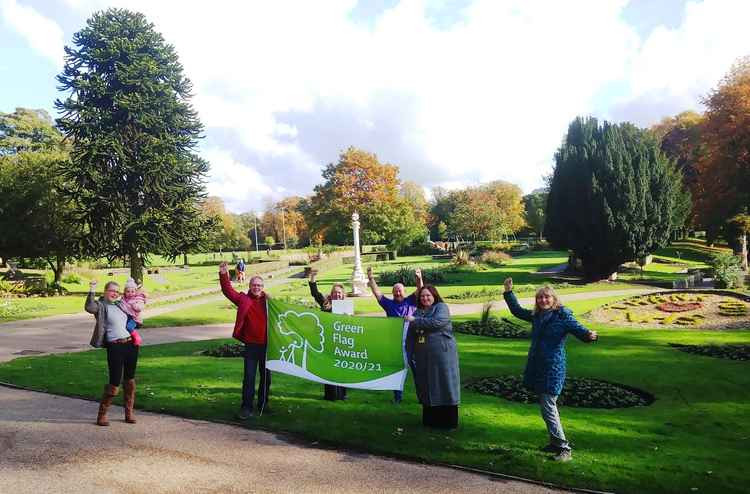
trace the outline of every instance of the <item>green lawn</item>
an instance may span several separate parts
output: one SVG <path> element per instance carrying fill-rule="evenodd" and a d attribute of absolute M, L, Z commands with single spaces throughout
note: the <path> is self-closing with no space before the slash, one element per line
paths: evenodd
<path fill-rule="evenodd" d="M 424 430 L 411 379 L 406 382 L 405 402 L 399 406 L 390 405 L 391 393 L 351 390 L 347 402 L 322 401 L 322 386 L 285 375 L 274 374 L 270 413 L 249 423 L 249 427 L 295 433 L 307 440 L 428 461 L 453 463 L 571 486 L 622 492 L 745 492 L 750 452 L 746 446 L 750 436 L 750 375 L 747 362 L 737 362 L 682 353 L 669 347 L 667 343 L 750 343 L 750 331 L 635 330 L 596 325 L 602 339 L 590 346 L 571 339 L 568 343 L 569 376 L 598 378 L 641 388 L 657 396 L 652 406 L 609 410 L 562 407 L 561 413 L 566 432 L 574 444 L 574 461 L 565 465 L 552 463 L 537 448 L 546 443 L 546 432 L 537 406 L 520 404 L 463 390 L 460 429 L 449 433 Z M 208 420 L 232 421 L 239 404 L 242 364 L 240 359 L 217 359 L 198 355 L 198 351 L 230 341 L 220 340 L 143 347 L 139 363 L 137 408 Z M 18 359 L 0 366 L 0 380 L 55 393 L 98 398 L 107 373 L 104 350 Z M 529 341 L 485 338 L 458 334 L 462 382 L 487 376 L 521 373 Z M 569 304 L 579 315 L 604 302 L 603 299 Z M 92 423 L 96 410 L 92 403 Z"/>
<path fill-rule="evenodd" d="M 508 277 L 513 277 L 515 289 L 519 294 L 529 294 L 546 283 L 553 283 L 551 276 L 536 273 L 541 269 L 548 269 L 567 262 L 567 253 L 555 251 L 539 251 L 515 258 L 506 266 L 498 267 L 483 267 L 478 270 L 468 269 L 453 273 L 447 272 L 445 281 L 437 284 L 441 295 L 450 303 L 477 303 L 490 299 L 500 299 L 503 280 Z M 424 269 L 438 268 L 447 269 L 451 267 L 451 262 L 447 260 L 434 260 L 429 256 L 408 256 L 392 261 L 371 264 L 376 273 L 405 266 L 420 267 Z M 352 269 L 352 265 L 345 265 L 323 273 L 318 278 L 319 289 L 323 293 L 327 293 L 334 282 L 349 285 Z M 584 285 L 558 284 L 558 291 L 563 294 L 590 291 L 625 289 L 633 286 L 622 283 L 599 282 Z M 305 281 L 300 281 L 289 285 L 273 288 L 269 292 L 273 295 L 309 298 L 309 290 Z M 379 307 L 374 300 L 357 299 L 354 304 L 358 313 L 377 311 Z M 390 286 L 380 286 L 384 294 L 390 294 Z M 407 287 L 408 291 L 414 289 L 414 285 Z"/>
<path fill-rule="evenodd" d="M 654 253 L 655 255 L 686 263 L 705 264 L 711 260 L 712 255 L 721 252 L 727 252 L 732 253 L 731 249 L 716 246 L 710 247 L 703 241 L 695 239 L 690 239 L 673 242 L 668 246 L 659 250 Z"/>
<path fill-rule="evenodd" d="M 129 276 L 125 274 L 108 275 L 109 270 L 83 270 L 77 276 L 80 280 L 73 282 L 62 282 L 62 286 L 70 293 L 64 296 L 46 297 L 12 298 L 0 298 L 0 323 L 9 321 L 80 312 L 83 310 L 84 299 L 89 289 L 89 280 L 94 279 L 98 280 L 97 292 L 101 293 L 107 281 L 117 281 L 122 288 Z M 176 293 L 207 288 L 218 288 L 218 266 L 192 266 L 188 270 L 166 271 L 150 275 L 144 273 L 144 290 L 149 296 L 151 301 L 158 305 L 159 297 Z M 28 273 L 33 270 L 23 270 Z M 251 267 L 248 272 L 252 273 Z"/>
<path fill-rule="evenodd" d="M 685 274 L 680 272 L 687 267 L 703 267 L 713 251 L 721 250 L 708 247 L 697 241 L 685 241 L 657 251 L 656 255 L 664 259 L 680 262 L 685 265 L 652 263 L 645 268 L 643 275 L 637 271 L 620 275 L 621 282 L 613 283 L 603 282 L 584 284 L 554 283 L 552 276 L 539 274 L 538 270 L 551 268 L 567 262 L 567 253 L 560 251 L 539 251 L 515 258 L 506 266 L 490 268 L 469 269 L 447 274 L 445 282 L 439 284 L 440 293 L 448 303 L 480 303 L 489 299 L 501 299 L 502 281 L 509 276 L 513 277 L 516 292 L 523 296 L 529 296 L 537 288 L 546 283 L 554 284 L 560 294 L 623 289 L 634 287 L 628 281 L 646 282 L 650 281 L 669 282 L 684 278 Z M 78 275 L 81 281 L 62 284 L 72 295 L 63 297 L 0 300 L 0 322 L 44 316 L 80 312 L 82 305 L 80 298 L 87 294 L 89 278 L 98 278 L 101 289 L 106 281 L 112 279 L 124 284 L 127 274 L 108 276 L 108 270 L 81 270 Z M 144 289 L 153 297 L 171 293 L 217 286 L 217 267 L 213 265 L 192 266 L 187 270 L 165 271 L 151 275 L 145 274 Z M 147 324 L 162 327 L 185 319 L 188 325 L 229 321 L 234 318 L 219 304 L 211 304 L 187 310 L 185 315 L 181 314 L 155 318 Z M 376 273 L 406 265 L 418 266 L 424 268 L 449 268 L 452 262 L 445 260 L 435 261 L 429 256 L 410 256 L 391 261 L 372 264 Z M 327 293 L 333 283 L 343 283 L 349 287 L 352 265 L 343 265 L 319 275 L 320 292 Z M 269 289 L 271 295 L 311 300 L 305 279 Z M 355 300 L 356 313 L 380 312 L 380 307 L 371 296 Z M 212 261 L 207 258 L 220 254 L 200 254 L 193 258 Z M 390 286 L 381 286 L 382 292 L 389 294 Z M 248 270 L 252 274 L 252 264 Z"/>

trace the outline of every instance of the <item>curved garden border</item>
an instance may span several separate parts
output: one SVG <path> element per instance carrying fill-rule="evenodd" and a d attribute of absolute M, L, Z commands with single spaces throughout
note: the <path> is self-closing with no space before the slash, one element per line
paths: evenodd
<path fill-rule="evenodd" d="M 609 409 L 651 405 L 656 400 L 655 396 L 646 391 L 626 385 L 597 379 L 583 378 L 568 378 L 558 400 L 558 405 L 572 407 Z M 472 381 L 464 385 L 465 388 L 483 394 L 494 396 L 512 401 L 528 404 L 538 402 L 538 396 L 523 386 L 523 377 L 518 374 L 480 378 Z"/>
<path fill-rule="evenodd" d="M 750 344 L 734 344 L 712 345 L 690 345 L 674 343 L 669 343 L 670 346 L 680 351 L 692 354 L 738 361 L 745 361 L 750 360 Z"/>

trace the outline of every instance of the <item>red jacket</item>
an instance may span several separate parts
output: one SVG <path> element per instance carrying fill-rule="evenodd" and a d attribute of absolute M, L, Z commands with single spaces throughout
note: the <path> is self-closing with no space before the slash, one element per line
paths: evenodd
<path fill-rule="evenodd" d="M 233 334 L 232 337 L 246 344 L 258 344 L 265 345 L 267 341 L 267 318 L 266 295 L 263 291 L 259 297 L 254 297 L 248 293 L 237 292 L 233 287 L 228 274 L 220 274 L 220 283 L 223 294 L 238 307 Z"/>

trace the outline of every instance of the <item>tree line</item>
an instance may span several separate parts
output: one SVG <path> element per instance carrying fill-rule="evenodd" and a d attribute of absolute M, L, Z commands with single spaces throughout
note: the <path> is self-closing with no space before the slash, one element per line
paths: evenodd
<path fill-rule="evenodd" d="M 229 213 L 220 198 L 207 196 L 204 185 L 209 165 L 196 151 L 204 128 L 191 104 L 192 89 L 175 52 L 143 15 L 118 8 L 95 13 L 67 48 L 64 69 L 57 78 L 63 97 L 54 103 L 61 115 L 55 122 L 43 111 L 20 108 L 0 118 L 0 257 L 45 257 L 58 280 L 66 260 L 73 258 L 128 258 L 133 278 L 142 280 L 142 267 L 152 253 L 174 258 L 184 253 L 285 242 L 289 246 L 329 243 L 344 244 L 351 242 L 351 212 L 360 213 L 363 243 L 387 243 L 400 250 L 433 239 L 502 240 L 521 230 L 547 238 L 554 247 L 571 250 L 582 261 L 588 278 L 606 277 L 621 263 L 648 254 L 689 229 L 704 228 L 712 241 L 720 236 L 738 242 L 747 235 L 750 186 L 750 63 L 743 58 L 705 99 L 705 114 L 687 112 L 667 119 L 650 129 L 580 117 L 572 121 L 555 156 L 555 165 L 545 188 L 525 196 L 518 186 L 500 180 L 456 190 L 434 189 L 429 200 L 422 185 L 400 179 L 398 166 L 381 162 L 375 154 L 350 146 L 322 170 L 321 181 L 308 197 L 291 197 L 265 203 L 263 212 Z"/>

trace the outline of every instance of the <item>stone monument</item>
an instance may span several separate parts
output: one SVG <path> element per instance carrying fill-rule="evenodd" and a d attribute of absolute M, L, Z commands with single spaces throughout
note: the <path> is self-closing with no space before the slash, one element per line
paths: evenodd
<path fill-rule="evenodd" d="M 355 211 L 352 215 L 352 223 L 354 246 L 354 266 L 351 279 L 352 289 L 350 296 L 363 296 L 369 293 L 366 277 L 362 269 L 361 260 L 359 236 L 359 230 L 360 226 L 358 213 Z"/>

